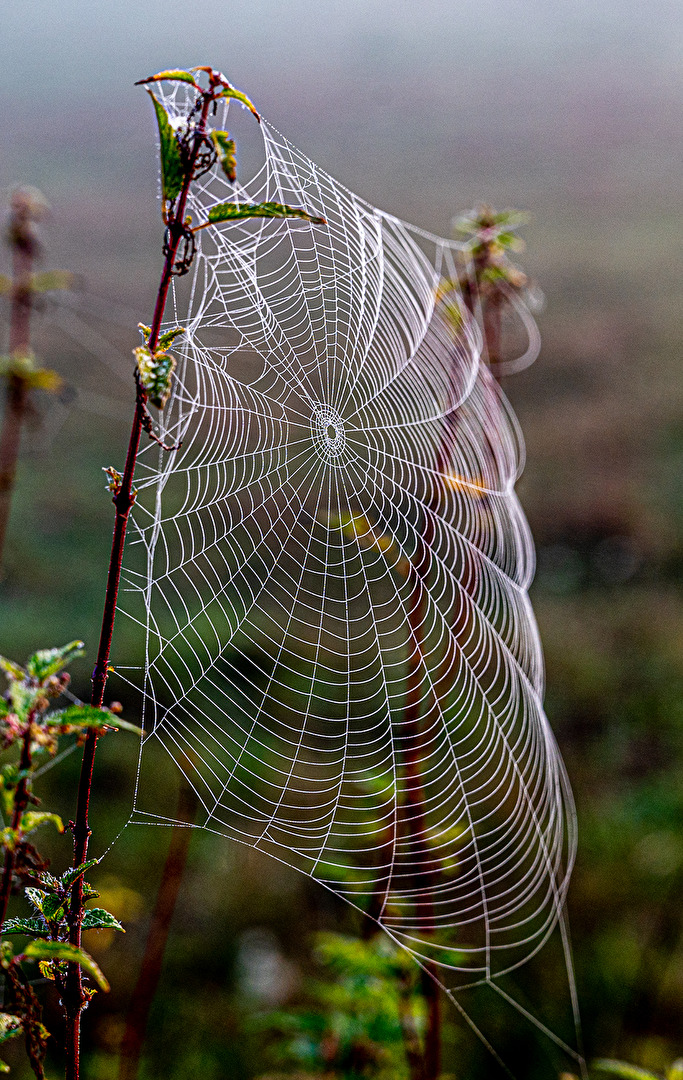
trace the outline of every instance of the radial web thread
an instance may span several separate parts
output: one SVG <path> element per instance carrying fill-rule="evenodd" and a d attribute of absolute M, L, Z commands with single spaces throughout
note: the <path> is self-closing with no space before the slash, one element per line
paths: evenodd
<path fill-rule="evenodd" d="M 177 287 L 172 325 L 184 326 L 173 393 L 161 417 L 163 441 L 183 446 L 169 455 L 150 443 L 141 454 L 123 608 L 145 627 L 144 729 L 133 822 L 171 824 L 156 803 L 147 757 L 162 748 L 194 787 L 201 809 L 197 824 L 268 853 L 311 876 L 376 920 L 454 995 L 466 987 L 497 980 L 535 955 L 560 921 L 576 843 L 574 808 L 565 771 L 543 710 L 543 663 L 537 630 L 527 593 L 534 567 L 533 544 L 513 488 L 524 459 L 518 423 L 481 357 L 481 337 L 454 284 L 464 247 L 427 234 L 366 203 L 329 176 L 263 121 L 263 165 L 247 184 L 231 186 L 213 173 L 197 183 L 188 208 L 198 222 L 217 201 L 278 201 L 326 217 L 326 227 L 297 220 L 248 220 L 202 230 L 190 284 Z M 165 106 L 181 109 L 171 93 Z"/>

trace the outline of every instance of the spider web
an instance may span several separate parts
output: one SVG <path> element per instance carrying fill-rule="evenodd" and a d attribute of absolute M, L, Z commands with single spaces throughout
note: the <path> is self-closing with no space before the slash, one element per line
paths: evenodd
<path fill-rule="evenodd" d="M 176 288 L 173 324 L 185 327 L 173 392 L 161 416 L 164 442 L 183 440 L 181 449 L 167 455 L 150 443 L 140 457 L 124 609 L 145 627 L 144 729 L 132 822 L 169 824 L 174 815 L 160 812 L 154 773 L 159 749 L 180 769 L 200 800 L 199 825 L 259 849 L 308 874 L 373 918 L 452 994 L 486 982 L 507 997 L 499 979 L 532 958 L 563 918 L 563 905 L 577 839 L 569 783 L 542 706 L 544 664 L 527 592 L 534 565 L 532 540 L 513 488 L 524 458 L 521 437 L 510 407 L 481 358 L 481 337 L 454 284 L 467 249 L 414 228 L 356 197 L 262 121 L 263 163 L 247 184 L 231 186 L 214 172 L 195 185 L 188 208 L 197 223 L 217 201 L 278 201 L 326 217 L 326 227 L 297 220 L 246 220 L 201 231 L 189 289 Z M 164 98 L 170 114 L 185 115 L 182 90 Z M 525 364 L 537 345 L 532 329 Z"/>

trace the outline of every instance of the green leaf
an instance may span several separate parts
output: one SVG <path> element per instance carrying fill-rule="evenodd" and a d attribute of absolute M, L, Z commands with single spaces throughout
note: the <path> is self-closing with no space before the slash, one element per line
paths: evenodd
<path fill-rule="evenodd" d="M 164 332 L 159 336 L 157 350 L 166 350 L 178 336 L 185 333 L 185 329 L 181 327 L 175 327 L 174 329 Z"/>
<path fill-rule="evenodd" d="M 683 1080 L 683 1058 L 679 1058 L 673 1062 L 667 1071 L 666 1076 L 666 1080 Z"/>
<path fill-rule="evenodd" d="M 226 98 L 231 98 L 237 100 L 247 107 L 257 119 L 260 123 L 260 117 L 255 107 L 248 97 L 242 92 L 232 87 L 228 87 L 223 90 L 220 96 Z"/>
<path fill-rule="evenodd" d="M 58 895 L 50 894 L 44 898 L 42 905 L 42 913 L 45 919 L 51 922 L 59 923 L 63 920 L 65 913 L 65 905 Z"/>
<path fill-rule="evenodd" d="M 150 402 L 158 408 L 162 409 L 170 395 L 172 387 L 172 375 L 176 365 L 175 358 L 169 353 L 161 351 L 151 352 L 147 346 L 141 346 L 133 350 L 136 359 L 140 382 L 148 395 Z"/>
<path fill-rule="evenodd" d="M 22 667 L 14 662 L 0 655 L 0 668 L 11 680 L 23 680 L 27 674 Z"/>
<path fill-rule="evenodd" d="M 303 219 L 315 224 L 326 224 L 326 219 L 313 216 L 303 209 L 273 202 L 268 202 L 256 204 L 246 203 L 225 202 L 214 205 L 209 211 L 208 217 L 211 224 L 239 219 L 259 217 L 268 218 L 282 218 L 293 217 Z"/>
<path fill-rule="evenodd" d="M 222 169 L 228 180 L 233 184 L 236 179 L 236 167 L 235 144 L 234 140 L 230 137 L 228 132 L 215 130 L 211 132 L 211 138 L 215 148 Z"/>
<path fill-rule="evenodd" d="M 44 920 L 38 917 L 23 919 L 7 919 L 2 930 L 2 934 L 20 934 L 32 937 L 44 937 L 46 930 L 46 926 Z"/>
<path fill-rule="evenodd" d="M 23 1025 L 21 1020 L 18 1016 L 0 1011 L 0 1044 L 21 1033 L 23 1029 Z M 2 1071 L 10 1071 L 7 1068 Z"/>
<path fill-rule="evenodd" d="M 81 864 L 77 867 L 71 869 L 63 874 L 60 880 L 62 887 L 69 890 L 76 880 L 83 875 L 86 871 L 99 862 L 99 859 L 91 859 Z"/>
<path fill-rule="evenodd" d="M 180 192 L 185 178 L 185 173 L 177 137 L 165 109 L 148 87 L 147 89 L 154 105 L 159 132 L 161 168 L 162 192 L 164 201 L 173 201 Z"/>
<path fill-rule="evenodd" d="M 167 80 L 170 81 L 179 81 L 189 83 L 199 90 L 200 88 L 190 72 L 178 69 L 178 70 L 173 69 L 160 72 L 154 75 L 141 80 L 136 81 L 135 85 L 144 85 L 149 83 Z"/>
<path fill-rule="evenodd" d="M 54 813 L 39 811 L 28 811 L 23 814 L 21 821 L 21 829 L 25 834 L 29 834 L 42 825 L 50 823 L 54 825 L 59 833 L 64 833 L 65 829 L 63 822 L 60 816 Z"/>
<path fill-rule="evenodd" d="M 30 960 L 63 961 L 77 963 L 98 985 L 104 992 L 108 992 L 109 985 L 103 973 L 92 957 L 84 950 L 68 943 L 43 940 L 35 940 L 27 945 L 21 954 L 23 958 Z"/>
<path fill-rule="evenodd" d="M 65 709 L 50 713 L 45 720 L 45 725 L 49 728 L 53 727 L 86 728 L 101 728 L 105 726 L 119 730 L 129 731 L 139 736 L 143 735 L 142 729 L 123 719 L 108 709 L 83 704 L 70 706 Z"/>
<path fill-rule="evenodd" d="M 104 909 L 100 908 L 93 908 L 85 910 L 82 925 L 82 929 L 112 929 L 125 932 L 124 928 L 112 914 Z"/>
<path fill-rule="evenodd" d="M 33 906 L 37 908 L 42 914 L 44 901 L 47 894 L 42 890 L 28 886 L 25 890 L 26 896 Z"/>
<path fill-rule="evenodd" d="M 76 640 L 69 643 L 64 647 L 38 651 L 31 656 L 27 662 L 27 673 L 33 678 L 42 681 L 60 672 L 74 659 L 84 655 L 84 642 Z"/>
<path fill-rule="evenodd" d="M 606 1059 L 599 1059 L 592 1062 L 591 1069 L 607 1073 L 622 1078 L 622 1080 L 661 1080 L 660 1076 L 650 1071 L 628 1063 L 616 1060 Z"/>

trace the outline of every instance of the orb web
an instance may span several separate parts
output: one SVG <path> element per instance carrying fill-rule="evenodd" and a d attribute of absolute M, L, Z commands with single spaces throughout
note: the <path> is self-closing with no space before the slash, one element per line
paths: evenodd
<path fill-rule="evenodd" d="M 161 416 L 163 441 L 183 445 L 168 455 L 150 443 L 141 454 L 123 607 L 145 627 L 144 738 L 132 822 L 168 823 L 145 765 L 152 751 L 163 751 L 193 786 L 200 804 L 199 825 L 267 852 L 316 879 L 374 919 L 452 992 L 497 980 L 535 955 L 560 920 L 575 848 L 574 810 L 566 774 L 543 709 L 543 658 L 527 592 L 534 566 L 532 539 L 513 488 L 524 458 L 520 434 L 509 405 L 481 359 L 481 336 L 453 283 L 462 246 L 422 232 L 356 197 L 262 121 L 263 163 L 248 182 L 232 186 L 213 173 L 197 182 L 188 205 L 194 221 L 204 220 L 210 205 L 223 200 L 286 202 L 327 218 L 323 227 L 298 220 L 247 220 L 201 230 L 190 285 L 176 287 L 172 324 L 184 326 L 173 393 Z M 168 110 L 182 109 L 173 92 L 164 99 Z"/>

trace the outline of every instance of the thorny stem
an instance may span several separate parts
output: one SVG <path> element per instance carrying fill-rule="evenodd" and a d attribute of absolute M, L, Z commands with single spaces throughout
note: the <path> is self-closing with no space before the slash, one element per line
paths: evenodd
<path fill-rule="evenodd" d="M 12 282 L 9 345 L 10 357 L 30 355 L 30 323 L 32 307 L 32 278 L 34 263 L 40 251 L 33 224 L 34 210 L 31 195 L 20 190 L 15 192 L 12 202 L 12 213 L 9 229 L 9 241 L 12 247 Z M 4 418 L 0 440 L 0 564 L 1 566 L 21 438 L 21 430 L 27 407 L 27 389 L 25 379 L 19 374 L 11 374 L 8 380 Z"/>
<path fill-rule="evenodd" d="M 124 471 L 120 486 L 113 499 L 116 511 L 99 647 L 92 679 L 92 706 L 102 707 L 109 666 L 109 661 L 128 518 L 135 499 L 132 485 L 142 431 L 147 395 L 138 381 L 135 410 Z M 178 248 L 183 235 L 180 227 L 183 223 L 188 195 L 203 137 L 208 113 L 213 97 L 213 87 L 208 91 L 202 91 L 202 108 L 180 195 L 168 222 L 168 244 L 147 345 L 153 351 L 157 344 Z M 64 999 L 66 1019 L 66 1080 L 80 1080 L 80 1017 L 89 997 L 84 990 L 80 966 L 72 962 L 68 969 Z M 98 735 L 91 729 L 86 738 L 80 776 L 74 834 L 74 868 L 86 861 L 90 836 L 89 809 L 93 773 Z M 70 944 L 80 948 L 83 913 L 83 879 L 82 874 L 73 885 L 70 909 Z"/>
<path fill-rule="evenodd" d="M 24 733 L 19 768 L 20 774 L 23 773 L 15 790 L 13 811 L 10 828 L 14 833 L 19 829 L 23 814 L 28 804 L 30 793 L 28 773 L 31 767 L 32 759 L 31 749 L 33 713 L 27 718 L 27 725 Z M 2 879 L 0 885 L 0 933 L 4 925 L 11 893 L 13 876 L 16 860 L 15 847 L 10 848 L 6 847 Z"/>

